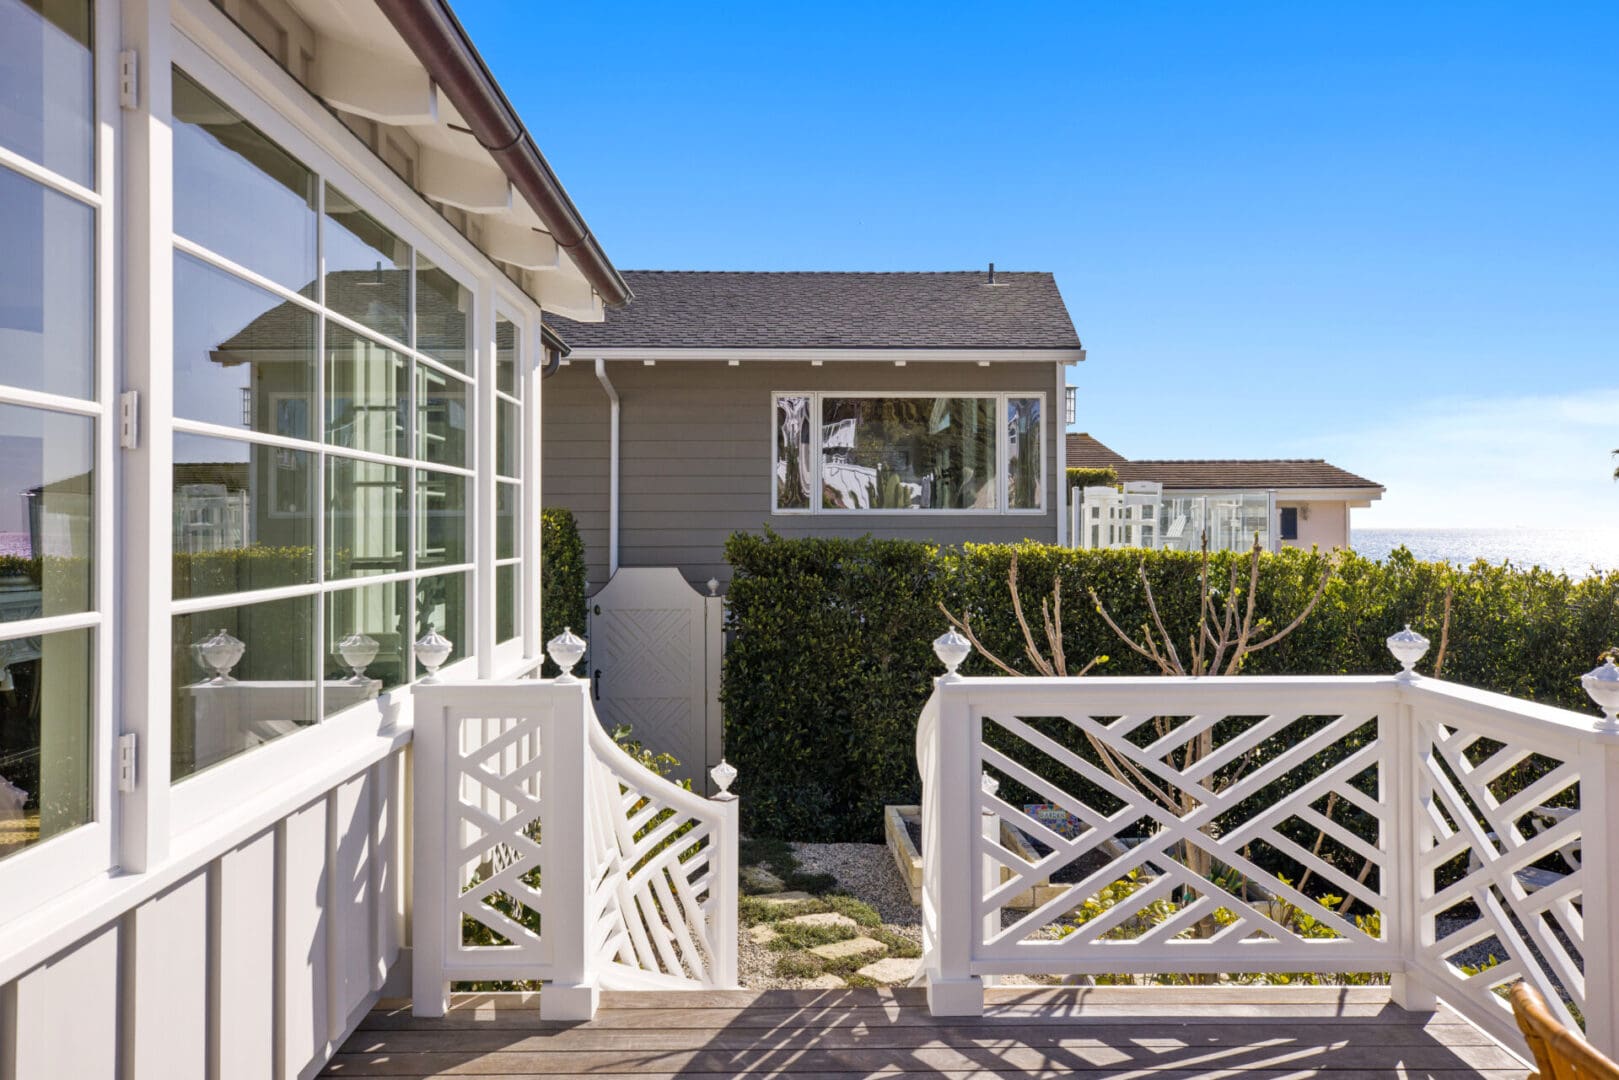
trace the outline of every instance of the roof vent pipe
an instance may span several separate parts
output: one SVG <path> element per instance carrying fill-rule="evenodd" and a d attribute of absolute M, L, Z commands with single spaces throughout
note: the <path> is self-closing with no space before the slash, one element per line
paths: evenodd
<path fill-rule="evenodd" d="M 987 284 L 993 285 L 996 283 L 995 278 L 995 264 L 991 261 L 988 265 L 988 273 Z"/>

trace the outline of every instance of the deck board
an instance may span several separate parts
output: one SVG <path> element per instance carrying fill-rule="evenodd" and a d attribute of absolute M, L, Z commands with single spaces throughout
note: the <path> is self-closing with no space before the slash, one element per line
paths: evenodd
<path fill-rule="evenodd" d="M 1151 988 L 1002 989 L 990 992 L 985 1017 L 933 1018 L 920 992 L 863 990 L 605 994 L 596 1020 L 574 1024 L 540 1020 L 535 995 L 464 995 L 443 1019 L 415 1019 L 405 1003 L 386 1003 L 368 1015 L 321 1075 L 329 1077 L 479 1077 L 489 1080 L 560 1077 L 788 1077 L 801 1080 L 929 1074 L 954 1078 L 1037 1078 L 1082 1075 L 1174 1080 L 1184 1077 L 1309 1077 L 1354 1080 L 1388 1076 L 1524 1080 L 1524 1063 L 1453 1013 L 1411 1014 L 1390 1004 L 1384 988 Z"/>

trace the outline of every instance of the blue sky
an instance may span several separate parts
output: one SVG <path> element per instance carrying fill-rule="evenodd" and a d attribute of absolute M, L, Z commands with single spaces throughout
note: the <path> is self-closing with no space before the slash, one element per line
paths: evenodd
<path fill-rule="evenodd" d="M 1080 389 L 1080 425 L 1132 457 L 1322 456 L 1387 484 L 1389 496 L 1357 517 L 1358 526 L 1609 525 L 1619 531 L 1619 493 L 1608 454 L 1619 438 L 1619 4 L 1072 3 L 1052 5 L 540 5 L 515 0 L 458 0 L 458 13 L 615 262 L 623 268 L 756 269 L 1041 269 L 1054 271 L 1091 358 L 1069 377 Z"/>

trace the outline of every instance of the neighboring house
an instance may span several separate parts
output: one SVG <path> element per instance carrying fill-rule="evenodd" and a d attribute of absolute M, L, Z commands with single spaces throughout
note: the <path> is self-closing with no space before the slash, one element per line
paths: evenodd
<path fill-rule="evenodd" d="M 676 567 L 687 581 L 730 580 L 722 549 L 728 535 L 768 527 L 785 536 L 880 536 L 936 541 L 1061 541 L 1065 532 L 1062 425 L 1066 368 L 1085 356 L 1052 274 L 991 271 L 898 273 L 625 271 L 635 302 L 592 325 L 548 318 L 574 351 L 546 384 L 542 412 L 544 502 L 573 510 L 583 531 L 592 586 L 602 586 L 617 567 Z"/>
<path fill-rule="evenodd" d="M 1258 534 L 1264 547 L 1342 548 L 1350 546 L 1350 510 L 1367 507 L 1385 493 L 1383 486 L 1319 459 L 1143 460 L 1127 458 L 1086 433 L 1069 433 L 1066 442 L 1068 468 L 1112 469 L 1124 490 L 1090 486 L 1073 499 L 1078 526 L 1073 533 L 1075 547 L 1143 546 L 1197 551 L 1205 529 L 1212 548 L 1247 548 Z"/>

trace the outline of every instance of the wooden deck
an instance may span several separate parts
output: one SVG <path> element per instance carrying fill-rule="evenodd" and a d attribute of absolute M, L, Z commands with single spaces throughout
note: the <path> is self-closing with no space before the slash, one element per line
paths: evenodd
<path fill-rule="evenodd" d="M 919 990 L 764 991 L 606 994 L 596 1020 L 577 1024 L 540 1021 L 532 995 L 463 996 L 443 1020 L 415 1019 L 405 1003 L 373 1010 L 322 1075 L 333 1078 L 362 1076 L 519 1078 L 582 1075 L 613 1077 L 720 1076 L 822 1078 L 930 1073 L 956 1078 L 1024 1078 L 1087 1075 L 1161 1080 L 1228 1076 L 1364 1078 L 1390 1076 L 1523 1080 L 1528 1069 L 1490 1038 L 1446 1009 L 1431 1015 L 1408 1013 L 1389 1004 L 1386 989 L 1227 988 L 1006 989 L 991 991 L 988 1016 L 938 1020 L 928 1014 Z"/>

